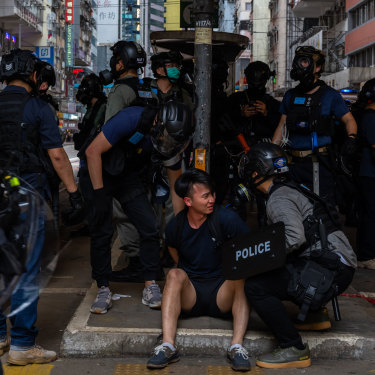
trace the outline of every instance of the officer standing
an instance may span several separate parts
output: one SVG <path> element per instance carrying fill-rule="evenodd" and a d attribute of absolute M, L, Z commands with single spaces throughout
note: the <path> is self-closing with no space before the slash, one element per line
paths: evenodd
<path fill-rule="evenodd" d="M 49 165 L 45 158 L 45 149 L 52 163 L 54 169 L 64 184 L 69 194 L 70 203 L 75 210 L 82 210 L 82 200 L 74 180 L 72 168 L 67 155 L 62 147 L 61 140 L 53 112 L 47 103 L 32 94 L 37 92 L 37 74 L 36 65 L 41 62 L 29 51 L 17 49 L 2 57 L 0 70 L 1 82 L 5 81 L 7 86 L 0 94 L 0 168 L 14 172 L 29 184 L 45 198 L 49 197 L 46 169 Z M 0 351 L 4 352 L 10 348 L 8 362 L 19 365 L 26 365 L 32 363 L 47 363 L 56 359 L 56 353 L 35 345 L 37 330 L 34 325 L 37 318 L 37 299 L 38 294 L 37 281 L 44 238 L 44 219 L 40 217 L 38 223 L 38 232 L 33 253 L 34 259 L 30 261 L 23 277 L 27 280 L 27 285 L 21 285 L 12 296 L 10 309 L 15 310 L 24 303 L 26 287 L 28 293 L 35 293 L 35 297 L 30 305 L 11 318 L 12 327 L 10 343 L 7 337 L 6 320 L 4 316 L 0 315 Z"/>
<path fill-rule="evenodd" d="M 87 211 L 87 219 L 91 240 L 93 241 L 92 231 L 93 209 L 93 190 L 88 170 L 85 152 L 87 148 L 93 140 L 101 131 L 101 127 L 104 123 L 107 99 L 103 91 L 103 86 L 98 76 L 93 73 L 83 78 L 76 94 L 76 99 L 84 105 L 86 105 L 87 110 L 82 120 L 78 125 L 80 131 L 73 136 L 74 146 L 78 153 L 77 155 L 80 160 L 80 165 L 78 177 L 81 190 L 86 203 Z M 91 242 L 91 253 L 95 246 Z"/>
<path fill-rule="evenodd" d="M 323 52 L 310 46 L 299 46 L 296 50 L 290 75 L 292 79 L 299 82 L 298 86 L 286 92 L 280 108 L 282 115 L 278 126 L 273 136 L 272 142 L 281 145 L 287 144 L 290 148 L 293 162 L 290 167 L 290 173 L 294 181 L 304 183 L 311 188 L 319 195 L 333 202 L 335 201 L 335 183 L 332 171 L 333 167 L 329 153 L 332 140 L 334 119 L 339 120 L 345 125 L 347 136 L 342 152 L 346 154 L 353 154 L 356 150 L 357 125 L 353 117 L 340 94 L 319 79 L 324 70 L 325 56 Z M 289 137 L 285 136 L 288 131 Z"/>
<path fill-rule="evenodd" d="M 142 303 L 152 308 L 160 308 L 161 302 L 161 294 L 159 286 L 155 282 L 160 274 L 159 234 L 154 213 L 139 175 L 140 168 L 150 156 L 151 147 L 148 136 L 155 121 L 157 110 L 153 107 L 146 107 L 132 106 L 121 111 L 103 126 L 100 133 L 86 150 L 87 161 L 91 180 L 94 191 L 94 207 L 95 213 L 93 237 L 92 243 L 95 247 L 92 252 L 92 259 L 93 277 L 96 281 L 99 289 L 97 298 L 91 308 L 92 313 L 106 313 L 111 306 L 111 292 L 109 288 L 109 281 L 111 273 L 111 259 L 110 248 L 113 231 L 111 220 L 112 214 L 112 207 L 111 202 L 113 197 L 119 201 L 123 210 L 137 230 L 140 237 L 140 258 L 144 272 L 145 287 L 143 291 Z M 158 115 L 158 120 L 152 130 L 156 135 L 157 143 L 163 139 L 167 142 L 160 145 L 161 152 L 167 152 L 174 156 L 181 148 L 180 141 L 185 140 L 189 141 L 192 133 L 190 117 L 190 113 L 186 106 L 178 102 L 169 102 L 162 106 Z M 174 137 L 165 135 L 174 132 Z"/>
<path fill-rule="evenodd" d="M 365 108 L 361 115 L 360 132 L 361 139 L 363 146 L 360 168 L 359 177 L 361 195 L 360 214 L 360 221 L 357 234 L 358 254 L 358 266 L 370 269 L 375 269 L 375 245 L 373 235 L 375 224 L 375 200 L 374 196 L 375 188 L 375 79 L 371 79 L 365 83 L 359 95 L 359 101 L 365 104 Z"/>
<path fill-rule="evenodd" d="M 301 329 L 307 329 L 307 323 L 312 323 L 314 329 L 328 329 L 330 324 L 327 312 L 321 309 L 333 296 L 337 296 L 347 288 L 352 280 L 356 265 L 356 256 L 345 235 L 341 230 L 337 212 L 321 198 L 308 189 L 286 178 L 288 167 L 287 156 L 278 145 L 267 143 L 261 143 L 252 147 L 248 154 L 242 157 L 239 169 L 240 175 L 252 189 L 256 189 L 267 197 L 266 211 L 269 223 L 283 222 L 285 226 L 285 235 L 287 258 L 287 264 L 282 268 L 247 279 L 245 283 L 245 293 L 251 305 L 275 335 L 279 346 L 275 351 L 260 356 L 257 360 L 257 366 L 268 368 L 308 367 L 311 362 L 308 345 L 303 343 L 302 339 L 290 318 L 282 301 L 290 299 L 300 307 L 299 319 L 305 323 L 299 324 Z M 315 314 L 315 320 L 306 315 L 310 308 Z"/>

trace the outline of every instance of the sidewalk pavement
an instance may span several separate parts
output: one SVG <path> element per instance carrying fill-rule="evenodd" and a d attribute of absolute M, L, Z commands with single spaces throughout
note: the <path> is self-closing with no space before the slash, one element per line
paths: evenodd
<path fill-rule="evenodd" d="M 112 302 L 113 306 L 107 314 L 99 315 L 92 314 L 88 311 L 96 296 L 97 290 L 96 285 L 92 284 L 63 333 L 60 349 L 60 355 L 82 357 L 88 356 L 103 357 L 113 357 L 131 354 L 133 355 L 148 356 L 155 345 L 161 332 L 161 315 L 160 311 L 150 309 L 141 303 L 143 283 L 111 283 L 112 293 L 126 296 Z M 313 358 L 326 359 L 375 359 L 375 338 L 373 334 L 375 323 L 375 306 L 362 298 L 343 296 L 339 298 L 342 319 L 335 323 L 330 303 L 328 307 L 332 321 L 332 329 L 324 332 L 302 332 L 302 338 L 309 343 Z M 205 317 L 181 319 L 179 323 L 176 342 L 182 354 L 196 356 L 224 355 L 226 348 L 231 345 L 232 321 Z M 252 311 L 244 345 L 253 356 L 269 351 L 276 345 L 272 335 L 256 314 Z M 354 295 L 365 294 L 373 298 L 375 292 L 374 271 L 359 269 L 351 286 L 346 294 Z M 288 304 L 288 309 L 293 316 L 297 311 L 293 304 Z M 82 243 L 83 238 L 79 238 L 71 242 L 70 247 L 75 248 L 75 241 Z"/>

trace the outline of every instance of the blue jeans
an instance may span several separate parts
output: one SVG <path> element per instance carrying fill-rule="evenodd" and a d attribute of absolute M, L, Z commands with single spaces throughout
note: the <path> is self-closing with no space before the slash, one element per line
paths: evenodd
<path fill-rule="evenodd" d="M 35 345 L 35 338 L 38 331 L 34 325 L 37 319 L 37 305 L 39 297 L 39 284 L 38 275 L 40 267 L 40 260 L 43 248 L 45 233 L 45 224 L 43 211 L 41 211 L 36 228 L 34 249 L 30 252 L 26 272 L 22 275 L 17 287 L 11 298 L 11 312 L 16 310 L 24 303 L 30 303 L 27 307 L 23 309 L 10 318 L 12 326 L 11 331 L 11 345 L 17 347 L 31 347 Z M 39 175 L 30 175 L 25 178 L 31 185 L 35 187 L 37 191 L 42 192 L 40 183 L 43 183 L 43 176 Z M 6 318 L 0 311 L 0 338 L 7 335 Z"/>

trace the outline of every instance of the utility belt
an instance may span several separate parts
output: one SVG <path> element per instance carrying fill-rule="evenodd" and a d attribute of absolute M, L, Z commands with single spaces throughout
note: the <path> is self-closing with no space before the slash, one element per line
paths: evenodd
<path fill-rule="evenodd" d="M 312 155 L 317 153 L 326 154 L 328 153 L 328 147 L 326 146 L 324 146 L 319 148 L 314 150 L 315 151 L 309 150 L 291 150 L 291 152 L 292 156 L 300 158 L 304 158 Z"/>

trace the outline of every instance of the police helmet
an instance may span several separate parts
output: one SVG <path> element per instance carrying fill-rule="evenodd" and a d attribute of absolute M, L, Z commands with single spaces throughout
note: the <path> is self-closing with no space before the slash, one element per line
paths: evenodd
<path fill-rule="evenodd" d="M 296 48 L 295 55 L 292 65 L 292 69 L 290 73 L 291 78 L 296 81 L 301 81 L 308 76 L 312 76 L 316 74 L 320 75 L 324 70 L 325 60 L 325 56 L 324 52 L 311 46 L 300 46 Z M 322 67 L 318 73 L 315 73 L 315 68 L 318 66 Z"/>
<path fill-rule="evenodd" d="M 47 82 L 49 87 L 55 86 L 56 82 L 56 77 L 54 69 L 52 65 L 47 62 L 43 61 L 41 61 L 36 64 L 37 78 L 37 86 L 40 87 L 40 86 L 43 82 Z"/>
<path fill-rule="evenodd" d="M 36 70 L 36 64 L 40 61 L 31 51 L 27 50 L 15 49 L 10 52 L 10 53 L 3 56 L 1 61 L 0 68 L 0 81 L 2 82 L 6 81 L 9 82 L 13 80 L 18 79 L 25 81 L 29 84 L 33 85 L 29 78 L 32 73 Z"/>
<path fill-rule="evenodd" d="M 103 86 L 101 81 L 99 77 L 93 73 L 91 73 L 82 79 L 81 83 L 79 87 L 76 95 L 76 99 L 80 102 L 85 105 L 89 104 L 92 98 L 99 98 L 103 96 Z"/>
<path fill-rule="evenodd" d="M 273 176 L 282 174 L 288 172 L 288 159 L 281 147 L 272 143 L 260 143 L 253 146 L 248 153 L 243 155 L 240 161 L 238 171 L 239 177 L 247 183 L 255 187 L 259 185 Z M 258 183 L 254 183 L 257 178 L 262 178 Z M 253 172 L 257 172 L 257 176 L 253 177 Z"/>
<path fill-rule="evenodd" d="M 159 109 L 156 122 L 152 129 L 151 138 L 155 149 L 161 154 L 166 157 L 172 157 L 181 152 L 186 148 L 193 134 L 194 130 L 190 109 L 183 103 L 176 100 L 171 100 L 162 104 Z"/>
<path fill-rule="evenodd" d="M 140 44 L 132 41 L 118 41 L 110 48 L 113 52 L 113 56 L 116 59 L 121 59 L 124 65 L 126 70 L 133 69 L 137 70 L 138 69 L 146 66 L 146 59 L 147 61 L 146 53 Z M 113 65 L 113 61 L 112 59 L 111 65 Z"/>
<path fill-rule="evenodd" d="M 158 77 L 157 69 L 161 67 L 165 68 L 166 63 L 175 63 L 179 66 L 181 66 L 182 65 L 183 57 L 178 51 L 169 51 L 167 52 L 162 52 L 155 54 L 150 58 L 151 62 L 151 68 L 153 73 L 155 77 Z"/>
<path fill-rule="evenodd" d="M 220 86 L 227 82 L 229 66 L 225 60 L 221 59 L 219 60 L 213 61 L 212 66 L 212 81 L 215 86 Z"/>
<path fill-rule="evenodd" d="M 265 87 L 266 84 L 271 75 L 270 67 L 265 63 L 260 61 L 256 61 L 251 63 L 245 68 L 244 72 L 248 85 L 248 87 L 253 88 L 260 88 Z"/>
<path fill-rule="evenodd" d="M 375 78 L 368 80 L 363 86 L 358 96 L 358 98 L 361 102 L 370 103 L 375 102 Z"/>

